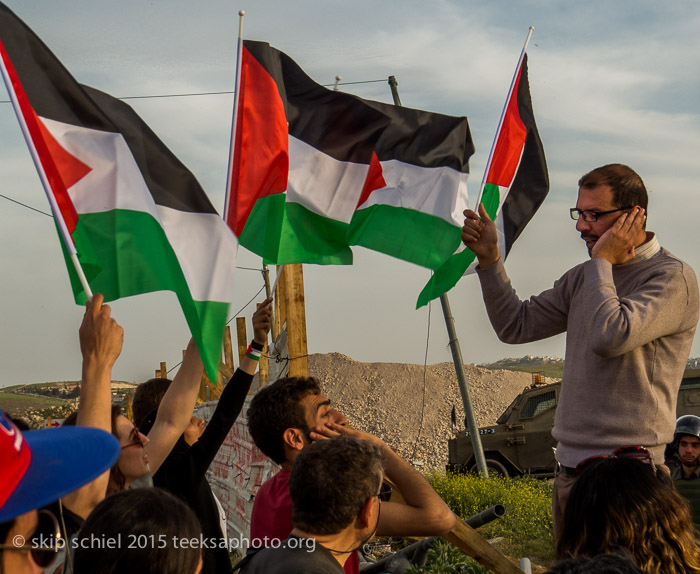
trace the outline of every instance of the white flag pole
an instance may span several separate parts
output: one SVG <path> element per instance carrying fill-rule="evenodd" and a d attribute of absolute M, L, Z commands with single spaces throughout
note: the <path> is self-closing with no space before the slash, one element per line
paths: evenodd
<path fill-rule="evenodd" d="M 235 146 L 236 130 L 240 97 L 240 80 L 242 59 L 243 39 L 242 35 L 243 19 L 245 14 L 245 10 L 239 10 L 239 23 L 237 47 L 237 57 L 234 89 L 235 91 L 234 96 L 233 113 L 231 131 L 230 150 L 226 185 L 223 218 L 228 224 L 228 218 L 231 192 L 232 174 L 234 160 Z"/>
<path fill-rule="evenodd" d="M 478 212 L 478 208 L 484 189 L 498 139 L 506 113 L 508 104 L 510 102 L 512 95 L 526 51 L 529 42 L 535 26 L 530 26 L 515 71 L 503 109 L 499 121 L 495 136 L 488 158 L 474 210 Z"/>
<path fill-rule="evenodd" d="M 277 271 L 276 277 L 273 285 L 271 289 L 271 292 L 270 296 L 275 297 L 275 291 L 278 283 L 281 277 L 284 267 L 284 265 L 280 265 Z"/>
<path fill-rule="evenodd" d="M 4 58 L 0 58 L 0 71 L 21 129 L 48 200 L 62 240 L 69 255 L 88 300 L 92 299 L 93 295 L 77 256 L 76 250 L 70 233 L 58 205 L 34 142 L 24 116 Z"/>

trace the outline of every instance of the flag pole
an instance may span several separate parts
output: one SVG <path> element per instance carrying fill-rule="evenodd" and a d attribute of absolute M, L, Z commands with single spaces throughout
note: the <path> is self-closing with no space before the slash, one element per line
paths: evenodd
<path fill-rule="evenodd" d="M 478 212 L 478 208 L 483 192 L 492 161 L 498 138 L 507 110 L 508 103 L 510 102 L 515 84 L 517 80 L 530 38 L 534 30 L 534 26 L 530 26 L 516 67 L 502 112 L 499 121 L 496 132 L 488 158 L 474 210 Z"/>
<path fill-rule="evenodd" d="M 463 359 L 456 331 L 455 324 L 447 294 L 443 293 L 440 297 L 441 304 L 448 334 L 454 365 L 464 409 L 466 422 L 473 448 L 476 465 L 479 472 L 483 477 L 488 478 L 488 470 L 471 399 L 470 392 L 464 367 Z M 398 107 L 402 106 L 398 92 L 398 83 L 392 74 L 388 79 L 394 103 Z"/>
<path fill-rule="evenodd" d="M 236 130 L 240 97 L 240 82 L 243 42 L 242 30 L 245 11 L 240 9 L 239 16 L 236 69 L 235 76 L 233 113 L 231 131 L 230 150 L 228 166 L 224 209 L 223 216 L 224 220 L 228 222 L 230 200 L 235 147 Z"/>
<path fill-rule="evenodd" d="M 40 159 L 38 151 L 32 138 L 25 118 L 23 114 L 4 58 L 0 57 L 0 70 L 14 110 L 34 164 L 39 176 L 59 231 L 59 233 L 71 260 L 87 298 L 91 300 L 93 296 L 91 289 L 78 258 L 76 249 L 69 231 L 51 188 L 50 183 Z"/>

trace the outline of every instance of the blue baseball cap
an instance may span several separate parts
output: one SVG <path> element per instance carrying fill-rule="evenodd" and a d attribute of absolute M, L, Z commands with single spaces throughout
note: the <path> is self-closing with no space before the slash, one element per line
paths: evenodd
<path fill-rule="evenodd" d="M 0 412 L 0 508 L 0 523 L 8 521 L 31 510 L 40 508 L 76 490 L 99 476 L 117 461 L 121 450 L 118 440 L 109 433 L 99 429 L 84 427 L 66 427 L 20 432 L 7 416 Z"/>

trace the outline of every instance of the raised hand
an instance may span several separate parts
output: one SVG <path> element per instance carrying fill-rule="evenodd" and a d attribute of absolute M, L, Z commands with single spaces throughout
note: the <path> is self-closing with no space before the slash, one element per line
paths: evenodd
<path fill-rule="evenodd" d="M 479 261 L 479 265 L 482 269 L 488 267 L 494 263 L 501 257 L 498 248 L 498 236 L 495 224 L 490 218 L 483 205 L 479 204 L 479 214 L 469 209 L 464 211 L 465 221 L 462 231 L 461 238 L 465 246 L 475 253 Z"/>
<path fill-rule="evenodd" d="M 635 247 L 644 241 L 645 234 L 643 227 L 646 217 L 643 209 L 637 206 L 629 212 L 623 213 L 607 231 L 602 234 L 591 250 L 591 259 L 602 258 L 614 265 L 626 263 L 635 257 Z"/>

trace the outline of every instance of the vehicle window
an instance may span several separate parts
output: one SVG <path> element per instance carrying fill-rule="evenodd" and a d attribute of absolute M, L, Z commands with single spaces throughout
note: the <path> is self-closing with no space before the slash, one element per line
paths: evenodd
<path fill-rule="evenodd" d="M 521 418 L 533 418 L 551 408 L 556 407 L 556 392 L 552 390 L 545 393 L 538 395 L 529 398 L 522 410 L 521 414 Z"/>
<path fill-rule="evenodd" d="M 682 379 L 681 384 L 681 388 L 700 388 L 700 377 L 687 377 Z"/>

